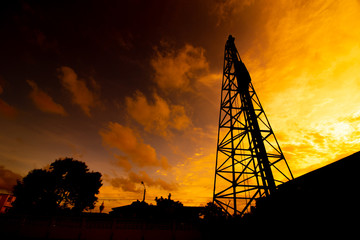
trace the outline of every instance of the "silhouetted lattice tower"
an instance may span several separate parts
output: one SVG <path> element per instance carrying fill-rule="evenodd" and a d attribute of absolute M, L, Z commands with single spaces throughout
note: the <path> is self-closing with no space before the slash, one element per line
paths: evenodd
<path fill-rule="evenodd" d="M 234 43 L 234 38 L 230 35 L 225 46 L 224 62 L 220 110 L 217 149 L 213 200 L 225 211 L 231 215 L 242 215 L 248 210 L 250 206 L 255 205 L 255 199 L 269 195 L 274 192 L 278 185 L 294 178 L 286 161 L 256 93 L 251 82 L 250 76 L 244 64 L 241 60 Z"/>

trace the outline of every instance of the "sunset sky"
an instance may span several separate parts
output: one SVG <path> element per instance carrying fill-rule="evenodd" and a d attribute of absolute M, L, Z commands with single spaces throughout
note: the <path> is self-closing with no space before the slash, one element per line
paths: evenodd
<path fill-rule="evenodd" d="M 201 206 L 212 200 L 220 95 L 225 43 L 229 34 L 234 36 L 237 49 L 251 76 L 253 84 L 291 169 L 295 177 L 330 163 L 360 150 L 360 1 L 354 0 L 339 1 L 191 0 L 159 0 L 85 1 L 9 1 L 0 6 L 0 192 L 9 192 L 16 181 L 35 168 L 45 168 L 56 159 L 70 157 L 86 162 L 90 169 L 103 174 L 103 186 L 100 190 L 98 206 L 104 201 L 106 211 L 142 198 L 144 181 L 147 188 L 146 201 L 153 204 L 155 197 L 172 195 L 173 199 L 181 201 L 185 205 Z"/>

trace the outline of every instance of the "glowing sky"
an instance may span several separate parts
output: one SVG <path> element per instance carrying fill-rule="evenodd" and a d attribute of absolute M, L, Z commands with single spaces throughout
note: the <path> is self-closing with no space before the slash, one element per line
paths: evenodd
<path fill-rule="evenodd" d="M 90 169 L 103 173 L 103 184 L 99 198 L 104 201 L 107 212 L 112 207 L 128 204 L 137 199 L 142 199 L 143 180 L 147 187 L 146 201 L 153 203 L 156 196 L 166 196 L 171 192 L 173 198 L 187 205 L 205 205 L 212 197 L 224 46 L 229 34 L 234 35 L 237 48 L 252 77 L 253 84 L 295 177 L 360 150 L 360 2 L 355 0 L 341 1 L 243 1 L 229 0 L 122 1 L 11 1 L 0 9 L 0 187 L 1 192 L 9 191 L 17 178 L 24 176 L 32 169 L 45 167 L 56 159 L 68 156 L 86 162 Z"/>

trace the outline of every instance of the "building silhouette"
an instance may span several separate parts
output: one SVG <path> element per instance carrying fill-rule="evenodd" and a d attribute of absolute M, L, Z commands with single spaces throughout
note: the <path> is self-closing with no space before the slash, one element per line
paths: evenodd
<path fill-rule="evenodd" d="M 15 201 L 16 197 L 10 194 L 0 194 L 0 214 L 7 213 L 12 206 L 12 203 Z"/>

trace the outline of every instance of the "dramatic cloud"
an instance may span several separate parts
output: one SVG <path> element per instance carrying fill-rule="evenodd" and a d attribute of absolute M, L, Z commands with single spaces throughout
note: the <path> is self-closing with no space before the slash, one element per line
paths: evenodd
<path fill-rule="evenodd" d="M 359 75 L 360 63 L 360 49 L 359 45 L 360 33 L 357 29 L 357 24 L 360 20 L 360 8 L 358 3 L 354 1 L 339 2 L 321 1 L 314 1 L 302 7 L 282 3 L 277 7 L 268 9 L 268 19 L 263 36 L 268 39 L 267 44 L 263 44 L 261 38 L 257 39 L 258 43 L 242 57 L 248 67 L 256 89 L 274 130 L 279 136 L 280 145 L 284 147 L 284 151 L 289 160 L 290 167 L 300 174 L 309 171 L 310 166 L 318 167 L 329 163 L 345 153 L 351 154 L 360 148 L 360 143 L 356 140 L 360 138 L 358 115 L 360 110 L 359 103 L 360 79 Z"/>
<path fill-rule="evenodd" d="M 253 85 L 295 177 L 322 166 L 360 149 L 360 27 L 360 0 L 273 1 L 263 0 L 196 0 L 192 1 L 153 1 L 140 10 L 137 1 L 121 1 L 117 4 L 88 3 L 86 11 L 78 11 L 82 6 L 74 1 L 61 1 L 57 6 L 33 4 L 28 1 L 19 8 L 16 3 L 6 5 L 4 23 L 0 27 L 5 38 L 0 50 L 0 153 L 8 164 L 20 167 L 21 172 L 46 165 L 48 161 L 70 153 L 81 154 L 83 160 L 109 176 L 102 188 L 100 198 L 112 198 L 105 204 L 108 211 L 117 199 L 122 199 L 120 206 L 141 198 L 143 188 L 140 183 L 153 184 L 147 193 L 147 202 L 162 194 L 176 183 L 173 197 L 187 205 L 199 205 L 211 200 L 216 156 L 216 146 L 224 48 L 228 34 L 234 35 L 238 51 L 252 78 Z M 66 102 L 86 118 L 48 118 L 50 114 L 38 114 L 41 109 L 58 117 L 71 112 Z M 101 84 L 104 107 L 100 110 L 99 88 Z M 50 81 L 54 76 L 54 66 L 58 66 L 58 82 Z M 68 9 L 66 19 L 62 19 L 64 9 Z M 98 18 L 90 18 L 95 11 Z M 46 87 L 39 83 L 47 81 Z M 29 101 L 34 107 L 28 109 Z M 149 178 L 139 171 L 145 171 Z"/>
<path fill-rule="evenodd" d="M 169 167 L 167 159 L 163 157 L 159 159 L 154 148 L 149 145 L 144 143 L 140 136 L 136 135 L 134 131 L 130 128 L 122 125 L 118 123 L 109 122 L 107 129 L 103 129 L 99 132 L 102 137 L 103 143 L 105 145 L 119 150 L 125 155 L 123 156 L 115 155 L 119 159 L 118 164 L 125 169 L 129 171 L 132 166 L 131 163 L 132 163 L 139 167 L 152 166 L 160 166 L 164 169 L 167 169 Z"/>
<path fill-rule="evenodd" d="M 323 166 L 359 150 L 360 142 L 360 112 L 359 112 L 351 116 L 337 118 L 336 121 L 330 120 L 321 121 L 302 130 L 302 136 L 294 135 L 293 137 L 280 135 L 280 139 L 282 143 L 282 147 L 288 160 L 291 164 L 296 174 L 300 174 L 313 169 Z"/>
<path fill-rule="evenodd" d="M 177 51 L 167 49 L 163 51 L 156 49 L 156 57 L 151 60 L 151 64 L 155 71 L 155 76 L 154 80 L 161 89 L 165 91 L 175 90 L 189 91 L 194 81 L 203 75 L 208 69 L 208 63 L 204 54 L 204 48 L 197 48 L 191 45 L 187 44 L 181 49 Z"/>
<path fill-rule="evenodd" d="M 138 192 L 139 190 L 136 183 L 130 180 L 129 178 L 125 177 L 118 177 L 110 179 L 109 180 L 110 182 L 113 187 L 117 188 L 121 188 L 123 191 L 128 192 Z"/>
<path fill-rule="evenodd" d="M 127 105 L 132 107 L 137 106 L 150 105 L 145 109 L 155 108 L 157 115 L 145 114 L 129 108 L 130 115 L 143 125 L 147 130 L 151 129 L 156 130 L 158 134 L 165 136 L 172 132 L 171 129 L 184 131 L 189 130 L 199 125 L 203 126 L 212 121 L 212 113 L 216 112 L 220 101 L 219 96 L 222 75 L 218 72 L 210 71 L 209 63 L 205 55 L 205 50 L 200 47 L 195 47 L 189 44 L 185 44 L 182 48 L 174 49 L 168 44 L 164 43 L 160 43 L 159 47 L 155 48 L 155 54 L 151 62 L 151 64 L 155 72 L 153 80 L 158 86 L 158 94 L 154 94 L 153 101 L 147 99 L 142 94 L 136 94 L 133 99 L 128 98 Z M 149 119 L 148 115 L 154 120 L 148 122 L 144 119 Z M 168 107 L 165 106 L 162 102 L 167 103 Z M 164 111 L 161 111 L 160 105 Z"/>
<path fill-rule="evenodd" d="M 177 189 L 177 185 L 173 183 L 169 183 L 157 177 L 158 178 L 153 178 L 148 175 L 145 171 L 140 171 L 139 175 L 133 172 L 129 172 L 128 177 L 118 177 L 110 179 L 111 184 L 115 187 L 120 188 L 124 191 L 129 192 L 140 192 L 143 187 L 138 185 L 140 185 L 143 181 L 147 187 L 157 187 L 164 190 L 171 191 L 172 191 Z"/>
<path fill-rule="evenodd" d="M 0 190 L 4 190 L 10 192 L 13 190 L 13 186 L 16 185 L 18 179 L 19 180 L 23 178 L 18 174 L 15 173 L 10 170 L 6 169 L 5 167 L 0 165 Z"/>
<path fill-rule="evenodd" d="M 27 83 L 31 86 L 32 90 L 31 94 L 30 92 L 30 97 L 34 103 L 37 107 L 39 109 L 44 112 L 45 112 L 62 115 L 65 116 L 66 112 L 62 105 L 55 103 L 51 96 L 50 96 L 46 93 L 40 89 L 39 89 L 37 85 L 34 81 L 28 80 L 27 79 Z"/>
<path fill-rule="evenodd" d="M 58 69 L 59 73 L 60 73 L 59 78 L 63 87 L 67 89 L 72 95 L 72 99 L 73 103 L 79 105 L 86 115 L 91 116 L 90 112 L 90 108 L 96 106 L 96 96 L 94 92 L 89 89 L 85 81 L 81 79 L 80 80 L 74 70 L 69 67 L 63 66 Z M 92 78 L 92 87 L 97 86 L 95 81 Z"/>
<path fill-rule="evenodd" d="M 138 90 L 133 98 L 129 97 L 126 98 L 126 108 L 129 115 L 144 127 L 146 131 L 158 134 L 158 135 L 165 136 L 169 135 L 170 129 L 183 130 L 187 128 L 191 124 L 191 120 L 186 114 L 184 107 L 180 105 L 173 105 L 169 104 L 162 98 L 156 94 L 154 94 L 154 100 L 152 103 L 148 101 L 144 94 L 139 91 Z"/>

